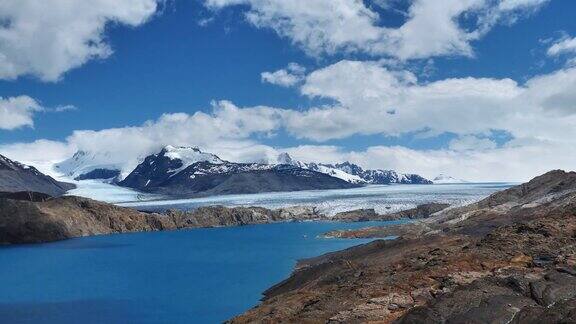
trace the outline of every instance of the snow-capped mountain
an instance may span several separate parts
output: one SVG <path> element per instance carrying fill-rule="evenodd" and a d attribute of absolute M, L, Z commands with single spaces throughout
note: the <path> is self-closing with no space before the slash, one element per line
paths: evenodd
<path fill-rule="evenodd" d="M 443 174 L 440 174 L 433 179 L 433 183 L 438 184 L 449 184 L 462 183 L 466 183 L 467 181 L 460 179 L 455 178 L 451 176 Z"/>
<path fill-rule="evenodd" d="M 76 180 L 99 179 L 109 179 L 120 178 L 124 163 L 113 163 L 113 158 L 110 153 L 95 153 L 83 151 L 77 151 L 72 157 L 59 163 L 55 164 L 54 169 L 66 176 Z"/>
<path fill-rule="evenodd" d="M 57 181 L 51 177 L 39 172 L 36 168 L 13 161 L 4 156 L 0 155 L 0 192 L 11 192 L 28 191 L 44 193 L 53 196 L 58 196 L 63 194 L 68 190 L 74 188 L 74 185 Z"/>
<path fill-rule="evenodd" d="M 278 156 L 277 161 L 279 163 L 295 165 L 302 168 L 312 170 L 330 175 L 341 179 L 351 183 L 360 184 L 431 184 L 432 182 L 416 174 L 406 174 L 398 173 L 392 170 L 365 170 L 358 165 L 346 162 L 336 164 L 306 163 L 292 159 L 287 153 L 283 153 Z"/>
<path fill-rule="evenodd" d="M 329 175 L 306 168 L 302 168 L 288 163 L 269 164 L 257 163 L 237 163 L 225 161 L 213 154 L 203 152 L 196 148 L 167 146 L 158 153 L 145 158 L 119 185 L 147 192 L 151 192 L 181 196 L 191 196 L 223 194 L 251 193 L 277 191 L 290 191 L 316 189 L 335 189 L 355 187 L 355 185 Z"/>

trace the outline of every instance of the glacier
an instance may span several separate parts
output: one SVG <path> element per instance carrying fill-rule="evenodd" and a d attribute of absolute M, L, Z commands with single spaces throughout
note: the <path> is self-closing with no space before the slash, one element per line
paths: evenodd
<path fill-rule="evenodd" d="M 363 208 L 373 208 L 379 213 L 389 213 L 415 207 L 420 204 L 432 202 L 440 202 L 455 205 L 463 205 L 477 201 L 495 192 L 512 186 L 512 183 L 466 183 L 464 184 L 423 185 L 369 185 L 364 187 L 348 189 L 320 190 L 233 195 L 203 197 L 205 198 L 158 200 L 148 196 L 142 200 L 118 203 L 119 205 L 149 211 L 162 211 L 168 209 L 173 209 L 189 210 L 208 205 L 239 206 L 257 206 L 269 208 L 277 208 L 293 206 L 313 206 L 326 215 L 330 216 L 340 212 Z"/>

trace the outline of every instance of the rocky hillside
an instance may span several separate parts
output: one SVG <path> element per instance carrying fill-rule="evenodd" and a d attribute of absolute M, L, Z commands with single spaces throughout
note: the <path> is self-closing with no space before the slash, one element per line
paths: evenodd
<path fill-rule="evenodd" d="M 266 192 L 307 190 L 320 189 L 337 189 L 350 188 L 359 186 L 319 172 L 285 164 L 272 165 L 268 164 L 227 162 L 210 153 L 205 153 L 196 148 L 175 147 L 167 146 L 159 154 L 150 155 L 127 176 L 119 185 L 136 189 L 141 191 L 181 197 L 204 196 L 226 194 L 242 194 Z"/>
<path fill-rule="evenodd" d="M 525 184 L 495 194 L 475 204 L 460 208 L 446 209 L 418 222 L 392 227 L 360 230 L 349 237 L 384 237 L 398 234 L 398 239 L 387 241 L 380 240 L 364 245 L 300 262 L 291 277 L 266 291 L 262 304 L 233 319 L 232 323 L 273 322 L 303 322 L 358 323 L 362 322 L 397 323 L 576 323 L 576 172 L 552 171 Z"/>
<path fill-rule="evenodd" d="M 59 196 L 63 194 L 68 190 L 74 188 L 73 184 L 56 181 L 56 180 L 38 171 L 36 168 L 13 161 L 1 155 L 0 156 L 0 192 L 13 192 L 30 191 L 44 193 L 53 196 Z"/>

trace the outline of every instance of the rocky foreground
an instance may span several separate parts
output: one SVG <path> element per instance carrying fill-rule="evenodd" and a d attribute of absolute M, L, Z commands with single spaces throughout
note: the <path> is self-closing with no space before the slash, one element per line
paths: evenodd
<path fill-rule="evenodd" d="M 398 239 L 390 241 L 378 240 L 367 244 L 300 262 L 291 277 L 266 291 L 260 305 L 231 320 L 232 323 L 276 323 L 283 322 L 306 323 L 570 323 L 576 323 L 576 172 L 552 171 L 527 183 L 495 194 L 477 203 L 459 208 L 446 209 L 424 220 L 394 227 L 364 229 L 359 231 L 333 232 L 330 236 L 349 237 L 384 237 L 398 234 Z"/>

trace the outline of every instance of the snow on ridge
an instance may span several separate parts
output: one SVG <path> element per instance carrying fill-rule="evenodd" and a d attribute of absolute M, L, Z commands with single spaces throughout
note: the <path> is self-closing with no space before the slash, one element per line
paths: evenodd
<path fill-rule="evenodd" d="M 360 177 L 359 176 L 350 174 L 342 170 L 330 167 L 323 165 L 318 165 L 316 171 L 327 174 L 334 177 L 339 178 L 345 181 L 352 183 L 366 183 L 366 181 Z"/>
<path fill-rule="evenodd" d="M 307 163 L 295 160 L 294 160 L 286 153 L 281 153 L 277 158 L 276 162 L 279 164 L 288 164 L 302 168 L 323 173 L 343 180 L 351 183 L 360 184 L 368 184 L 366 183 L 379 184 L 415 183 L 413 179 L 415 175 L 399 173 L 393 170 L 383 170 L 379 169 L 371 170 L 364 170 L 358 165 L 346 162 L 335 164 L 313 163 Z"/>
<path fill-rule="evenodd" d="M 171 170 L 170 171 L 173 175 L 177 174 L 181 171 L 196 163 L 201 162 L 207 162 L 213 164 L 222 164 L 225 162 L 217 156 L 211 153 L 206 153 L 202 152 L 199 148 L 195 147 L 187 147 L 181 146 L 177 147 L 170 145 L 166 145 L 163 149 L 160 154 L 172 160 L 179 160 L 182 162 L 182 166 L 177 169 Z"/>

